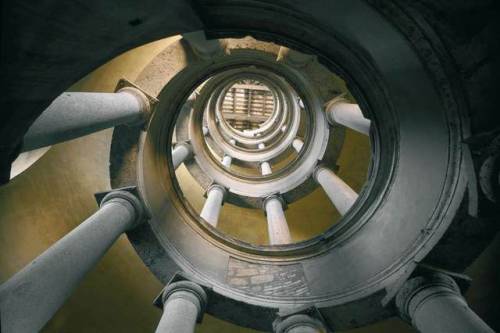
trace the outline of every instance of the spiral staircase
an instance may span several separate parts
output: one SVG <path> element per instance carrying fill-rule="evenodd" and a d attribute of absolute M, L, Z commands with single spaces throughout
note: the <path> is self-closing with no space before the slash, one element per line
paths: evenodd
<path fill-rule="evenodd" d="M 113 127 L 109 156 L 109 190 L 94 193 L 100 209 L 0 286 L 1 332 L 39 332 L 120 236 L 126 234 L 137 255 L 164 287 L 152 303 L 163 311 L 156 332 L 193 332 L 206 313 L 240 326 L 262 331 L 287 332 L 330 332 L 358 327 L 397 316 L 421 332 L 494 332 L 471 310 L 463 296 L 471 281 L 463 272 L 492 239 L 495 228 L 486 223 L 475 227 L 481 241 L 462 252 L 460 242 L 474 217 L 493 222 L 498 210 L 498 139 L 494 130 L 478 135 L 443 61 L 439 43 L 422 22 L 389 1 L 380 7 L 360 1 L 328 3 L 328 18 L 322 14 L 320 4 L 295 4 L 293 16 L 290 7 L 263 3 L 229 2 L 214 10 L 209 1 L 200 5 L 207 11 L 205 21 L 212 29 L 185 29 L 148 62 L 134 80 L 118 79 L 114 92 L 64 92 L 52 101 L 25 132 L 9 173 L 13 182 L 46 154 L 51 146 Z M 365 153 L 349 157 L 362 169 L 355 180 L 342 178 L 350 172 L 343 160 L 355 144 L 366 147 Z M 321 201 L 331 215 L 303 208 Z M 131 27 L 143 26 L 143 18 L 127 21 Z M 279 22 L 274 22 L 276 9 L 282 15 Z M 315 24 L 308 14 L 324 23 Z"/>

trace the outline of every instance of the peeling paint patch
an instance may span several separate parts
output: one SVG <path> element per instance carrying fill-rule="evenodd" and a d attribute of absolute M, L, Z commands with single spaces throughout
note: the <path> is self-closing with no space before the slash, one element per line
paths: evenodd
<path fill-rule="evenodd" d="M 226 281 L 231 287 L 253 294 L 268 296 L 307 296 L 311 294 L 301 264 L 283 265 L 273 265 L 248 262 L 233 258 L 229 258 Z"/>

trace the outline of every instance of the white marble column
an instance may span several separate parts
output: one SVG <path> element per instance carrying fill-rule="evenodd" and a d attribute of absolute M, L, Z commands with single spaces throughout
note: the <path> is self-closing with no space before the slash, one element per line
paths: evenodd
<path fill-rule="evenodd" d="M 207 191 L 207 197 L 201 212 L 200 216 L 210 224 L 215 227 L 217 226 L 218 220 L 226 191 L 222 186 L 215 184 L 209 187 Z"/>
<path fill-rule="evenodd" d="M 143 123 L 147 118 L 151 107 L 147 97 L 136 88 L 124 88 L 116 93 L 65 92 L 55 99 L 49 106 L 35 121 L 28 130 L 24 137 L 22 151 L 28 151 L 70 140 L 102 130 L 124 124 Z"/>
<path fill-rule="evenodd" d="M 222 165 L 223 165 L 227 168 L 229 168 L 231 165 L 232 161 L 232 157 L 228 155 L 224 155 L 222 161 Z"/>
<path fill-rule="evenodd" d="M 1 332 L 6 333 L 25 333 L 38 332 L 63 304 L 87 274 L 103 256 L 121 234 L 137 225 L 143 219 L 143 210 L 141 202 L 131 193 L 123 191 L 111 192 L 104 198 L 98 211 L 53 245 L 20 271 L 13 276 L 0 287 Z"/>
<path fill-rule="evenodd" d="M 315 180 L 320 184 L 330 199 L 333 204 L 341 215 L 344 215 L 352 206 L 357 199 L 359 195 L 353 190 L 332 171 L 327 168 L 322 166 L 318 166 L 315 170 L 313 175 Z"/>
<path fill-rule="evenodd" d="M 207 301 L 207 296 L 202 287 L 195 283 L 188 281 L 180 281 L 172 284 L 166 287 L 162 294 L 163 313 L 155 333 L 194 333 L 197 322 L 201 322 L 205 309 Z"/>
<path fill-rule="evenodd" d="M 190 144 L 186 142 L 181 142 L 183 143 L 177 143 L 172 151 L 172 161 L 174 168 L 174 170 L 178 168 L 184 161 L 191 157 L 193 153 L 192 148 Z"/>
<path fill-rule="evenodd" d="M 269 162 L 262 162 L 260 165 L 261 170 L 261 174 L 264 176 L 266 176 L 272 174 L 272 171 L 271 166 Z"/>
<path fill-rule="evenodd" d="M 428 276 L 419 276 L 411 279 L 406 282 L 398 293 L 396 299 L 396 305 L 402 317 L 413 325 L 415 329 L 422 333 L 494 333 L 494 331 L 471 310 L 465 300 L 461 295 L 459 287 L 451 277 L 442 273 L 435 273 Z"/>
<path fill-rule="evenodd" d="M 326 108 L 326 112 L 327 118 L 330 123 L 335 123 L 340 124 L 359 132 L 366 135 L 369 135 L 371 121 L 363 116 L 358 104 L 348 103 L 344 101 L 340 100 L 338 101 L 334 101 L 329 103 Z"/>
<path fill-rule="evenodd" d="M 203 126 L 202 128 L 202 132 L 204 136 L 207 136 L 209 134 L 209 130 L 207 126 Z"/>
<path fill-rule="evenodd" d="M 302 149 L 304 144 L 304 143 L 300 138 L 293 139 L 292 146 L 298 154 Z"/>
<path fill-rule="evenodd" d="M 286 218 L 284 212 L 284 201 L 279 197 L 274 195 L 269 197 L 264 200 L 264 206 L 266 213 L 267 217 L 268 229 L 269 241 L 271 245 L 290 244 L 292 241 L 290 233 Z"/>

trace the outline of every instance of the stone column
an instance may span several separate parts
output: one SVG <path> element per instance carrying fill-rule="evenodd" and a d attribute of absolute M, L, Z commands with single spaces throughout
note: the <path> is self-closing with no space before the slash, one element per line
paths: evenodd
<path fill-rule="evenodd" d="M 105 196 L 98 211 L 61 239 L 3 284 L 0 289 L 1 329 L 3 333 L 11 333 L 38 332 L 63 304 L 83 279 L 87 272 L 92 269 L 121 234 L 134 227 L 142 220 L 143 214 L 142 204 L 133 194 L 123 191 L 111 192 Z"/>
<path fill-rule="evenodd" d="M 202 132 L 204 136 L 207 136 L 209 134 L 209 130 L 207 126 L 203 126 L 202 128 Z"/>
<path fill-rule="evenodd" d="M 232 162 L 232 157 L 228 155 L 224 155 L 222 160 L 222 164 L 227 168 L 229 168 Z"/>
<path fill-rule="evenodd" d="M 23 151 L 28 151 L 70 140 L 102 130 L 124 124 L 142 123 L 146 120 L 150 111 L 150 104 L 148 98 L 138 89 L 128 87 L 122 89 L 115 93 L 66 92 L 56 98 L 32 125 L 24 136 Z"/>
<path fill-rule="evenodd" d="M 358 198 L 358 194 L 355 192 L 332 171 L 327 168 L 322 166 L 318 166 L 315 170 L 313 174 L 315 180 L 319 183 L 341 215 L 344 215 L 351 207 Z"/>
<path fill-rule="evenodd" d="M 397 307 L 402 317 L 413 325 L 419 332 L 426 333 L 493 333 L 494 331 L 485 324 L 468 306 L 465 300 L 462 296 L 459 288 L 453 279 L 446 274 L 436 273 L 429 276 L 421 276 L 410 279 L 403 286 L 397 295 L 396 300 Z"/>
<path fill-rule="evenodd" d="M 370 128 L 371 124 L 370 120 L 364 117 L 358 104 L 348 103 L 341 100 L 332 101 L 328 104 L 326 108 L 326 112 L 327 118 L 330 123 L 335 123 L 340 124 L 359 132 L 366 135 L 369 135 Z"/>
<path fill-rule="evenodd" d="M 324 325 L 320 321 L 309 316 L 305 314 L 296 314 L 288 317 L 284 319 L 275 321 L 274 325 L 274 332 L 277 333 L 322 333 L 326 332 Z"/>
<path fill-rule="evenodd" d="M 262 162 L 260 166 L 261 168 L 261 173 L 264 177 L 265 176 L 272 174 L 272 171 L 271 166 L 269 162 Z"/>
<path fill-rule="evenodd" d="M 292 145 L 292 146 L 298 154 L 301 151 L 304 144 L 302 140 L 298 138 L 297 138 L 293 140 Z"/>
<path fill-rule="evenodd" d="M 180 281 L 170 285 L 162 292 L 163 313 L 155 333 L 193 333 L 197 322 L 201 322 L 207 302 L 207 296 L 202 287 L 195 283 L 188 281 Z"/>
<path fill-rule="evenodd" d="M 223 186 L 216 184 L 209 186 L 207 193 L 207 198 L 201 211 L 200 216 L 204 219 L 210 224 L 215 227 L 217 226 L 218 220 L 220 213 L 221 208 L 226 192 L 225 188 Z"/>
<path fill-rule="evenodd" d="M 172 151 L 172 161 L 174 168 L 174 170 L 178 168 L 185 160 L 191 157 L 193 153 L 192 148 L 190 144 L 186 142 L 181 142 L 183 143 L 177 143 Z"/>
<path fill-rule="evenodd" d="M 271 245 L 288 244 L 292 242 L 290 233 L 289 229 L 284 212 L 284 202 L 279 196 L 274 195 L 269 197 L 264 200 L 264 207 L 266 212 L 268 225 L 268 230 L 269 240 Z"/>

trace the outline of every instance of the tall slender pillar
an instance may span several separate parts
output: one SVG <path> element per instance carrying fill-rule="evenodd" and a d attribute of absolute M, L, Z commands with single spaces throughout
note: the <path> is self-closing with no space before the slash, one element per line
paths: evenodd
<path fill-rule="evenodd" d="M 445 274 L 437 273 L 427 276 L 421 276 L 413 278 L 407 281 L 397 295 L 396 300 L 396 304 L 402 317 L 409 322 L 421 333 L 432 333 L 436 332 L 445 333 L 493 333 L 494 331 L 485 323 L 471 310 L 462 296 L 459 288 L 453 279 Z"/>
<path fill-rule="evenodd" d="M 192 148 L 190 144 L 186 142 L 181 142 L 183 143 L 177 143 L 172 151 L 172 161 L 174 168 L 174 170 L 178 168 L 183 162 L 192 156 L 193 152 Z"/>
<path fill-rule="evenodd" d="M 124 124 L 142 123 L 147 119 L 151 107 L 148 98 L 140 90 L 130 87 L 126 87 L 115 93 L 66 92 L 57 97 L 32 125 L 24 136 L 23 151 L 28 151 L 70 140 L 105 129 Z"/>
<path fill-rule="evenodd" d="M 6 333 L 38 332 L 63 304 L 82 280 L 88 271 L 92 269 L 121 234 L 128 230 L 133 228 L 142 220 L 143 214 L 142 204 L 133 194 L 123 191 L 117 191 L 108 193 L 104 198 L 98 211 L 61 239 L 3 284 L 0 289 L 1 332 Z"/>
<path fill-rule="evenodd" d="M 341 215 L 344 215 L 352 206 L 357 199 L 359 195 L 353 190 L 344 182 L 331 170 L 323 166 L 318 166 L 315 170 L 313 174 L 314 178 L 322 187 L 334 205 Z"/>
<path fill-rule="evenodd" d="M 301 139 L 297 138 L 292 141 L 292 146 L 296 151 L 298 153 L 302 150 L 304 143 Z"/>
<path fill-rule="evenodd" d="M 274 322 L 274 332 L 277 333 L 322 333 L 326 332 L 324 325 L 318 320 L 308 315 L 304 314 L 296 314 L 288 317 L 284 319 L 280 319 Z"/>
<path fill-rule="evenodd" d="M 261 173 L 264 177 L 265 176 L 272 174 L 272 171 L 270 163 L 266 161 L 267 162 L 262 162 L 260 165 L 261 169 Z"/>
<path fill-rule="evenodd" d="M 168 286 L 162 293 L 163 313 L 155 333 L 193 333 L 197 322 L 201 322 L 205 309 L 207 301 L 207 296 L 202 287 L 195 283 L 188 281 L 179 281 Z"/>
<path fill-rule="evenodd" d="M 327 118 L 330 123 L 337 123 L 345 126 L 366 135 L 369 135 L 370 128 L 371 124 L 370 120 L 364 117 L 358 104 L 348 103 L 342 100 L 336 100 L 329 103 L 326 108 L 326 112 Z"/>
<path fill-rule="evenodd" d="M 227 168 L 229 168 L 232 162 L 232 157 L 228 155 L 224 155 L 222 160 L 222 164 Z"/>
<path fill-rule="evenodd" d="M 287 221 L 284 212 L 284 202 L 279 196 L 274 195 L 269 197 L 264 200 L 264 208 L 266 212 L 268 225 L 268 230 L 269 240 L 271 245 L 288 244 L 292 242 L 292 241 Z"/>
<path fill-rule="evenodd" d="M 209 134 L 209 130 L 207 126 L 203 126 L 202 128 L 202 132 L 204 136 L 207 136 Z"/>
<path fill-rule="evenodd" d="M 200 216 L 210 224 L 215 227 L 217 226 L 218 220 L 220 213 L 221 208 L 226 192 L 225 188 L 222 186 L 217 184 L 213 184 L 208 188 L 207 193 L 207 198 L 202 209 Z"/>

